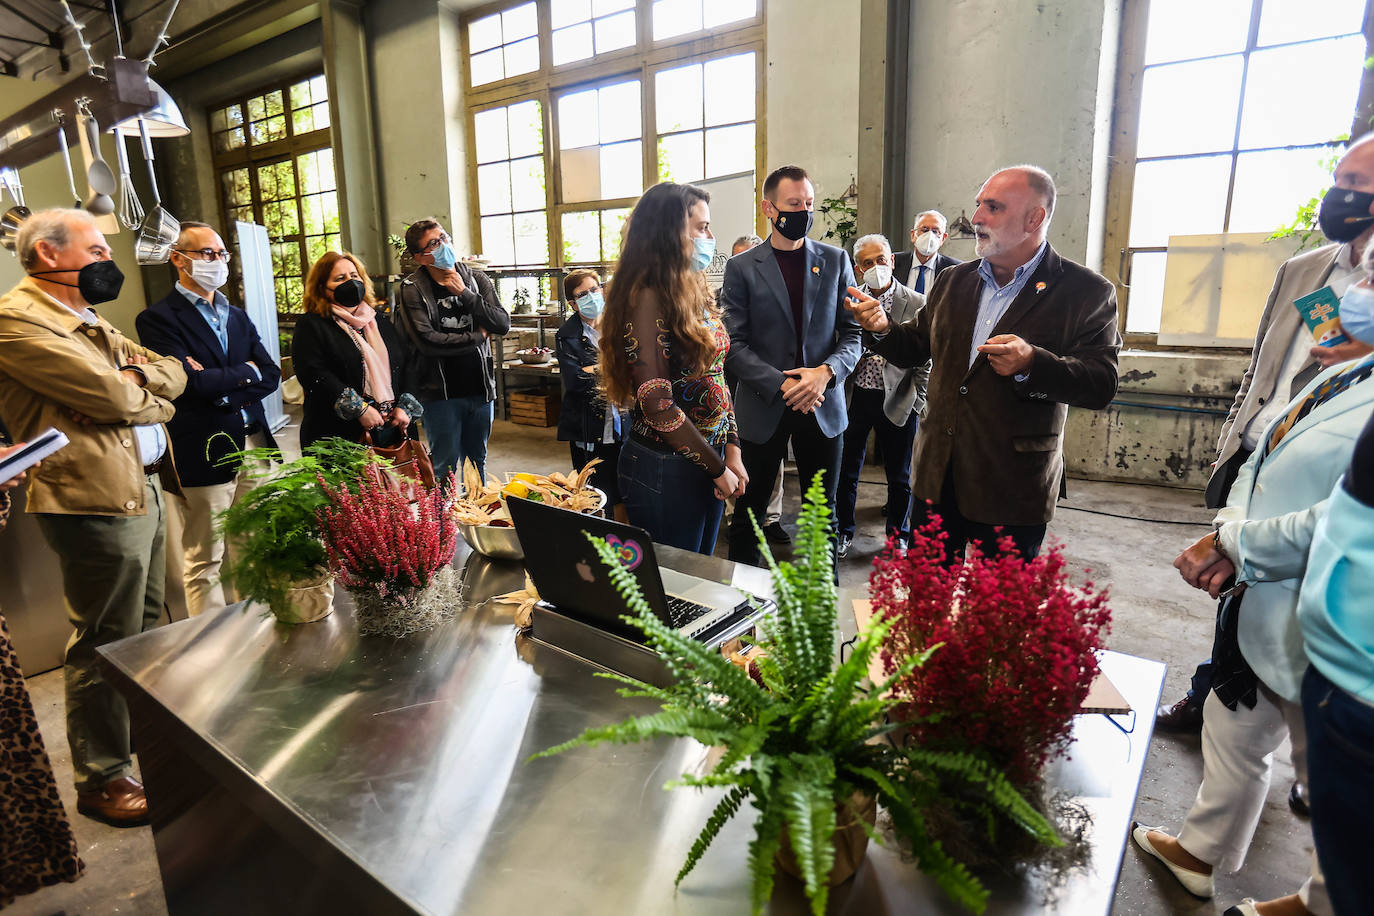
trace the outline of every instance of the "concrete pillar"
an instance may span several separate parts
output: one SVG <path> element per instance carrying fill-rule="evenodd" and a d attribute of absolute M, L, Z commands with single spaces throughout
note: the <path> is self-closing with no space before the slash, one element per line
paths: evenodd
<path fill-rule="evenodd" d="M 343 244 L 370 266 L 386 264 L 383 232 L 378 194 L 377 156 L 368 64 L 367 34 L 363 24 L 363 3 L 356 0 L 331 0 L 321 4 L 324 70 L 328 87 Z"/>

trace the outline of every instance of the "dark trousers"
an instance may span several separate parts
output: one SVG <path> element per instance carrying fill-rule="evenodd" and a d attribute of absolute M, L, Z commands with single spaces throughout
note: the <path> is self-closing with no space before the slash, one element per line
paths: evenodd
<path fill-rule="evenodd" d="M 888 536 L 910 537 L 909 516 L 911 501 L 910 475 L 913 445 L 919 422 L 917 414 L 913 410 L 905 424 L 896 425 L 883 413 L 884 390 L 855 387 L 849 405 L 849 423 L 843 435 L 843 447 L 837 500 L 838 525 L 840 533 L 852 537 L 855 530 L 855 515 L 859 478 L 866 458 L 867 442 L 870 431 L 874 432 L 886 475 L 887 493 L 885 530 Z"/>
<path fill-rule="evenodd" d="M 945 563 L 952 566 L 963 562 L 966 546 L 972 542 L 986 555 L 996 554 L 998 541 L 1005 536 L 1013 539 L 1015 552 L 1027 561 L 1037 556 L 1046 532 L 1047 524 L 1025 525 L 998 525 L 978 522 L 965 518 L 960 511 L 954 486 L 952 466 L 946 470 L 939 503 L 924 506 L 924 516 L 913 510 L 913 527 L 919 527 L 933 515 L 939 516 L 942 530 L 949 535 L 945 543 Z"/>
<path fill-rule="evenodd" d="M 164 495 L 157 475 L 145 477 L 146 515 L 129 517 L 43 514 L 36 516 L 41 531 L 60 561 L 69 619 L 74 629 L 64 660 L 67 732 L 77 791 L 93 790 L 132 772 L 129 713 L 124 697 L 107 681 L 96 648 L 153 628 L 163 612 L 165 575 Z"/>
<path fill-rule="evenodd" d="M 1374 714 L 1374 709 L 1332 683 L 1310 665 L 1303 680 L 1301 696 L 1308 748 L 1309 794 L 1314 842 L 1334 910 L 1338 914 L 1368 913 L 1374 897 L 1374 871 L 1369 866 L 1369 827 L 1374 814 Z"/>
<path fill-rule="evenodd" d="M 717 497 L 713 482 L 699 466 L 677 453 L 660 451 L 630 438 L 621 448 L 618 466 L 619 484 L 630 523 L 646 530 L 655 542 L 708 555 L 713 554 L 725 502 Z"/>
<path fill-rule="evenodd" d="M 749 481 L 744 496 L 737 500 L 729 531 L 729 560 L 757 566 L 762 558 L 750 518 L 750 512 L 762 526 L 781 462 L 785 459 L 789 441 L 795 454 L 801 491 L 804 495 L 817 473 L 823 472 L 827 505 L 834 507 L 842 444 L 841 436 L 827 437 L 822 433 L 814 416 L 786 409 L 773 434 L 765 443 L 741 440 L 741 456 Z M 830 522 L 832 553 L 835 546 L 836 522 L 833 513 Z"/>
<path fill-rule="evenodd" d="M 600 458 L 603 462 L 594 469 L 588 483 L 606 493 L 607 517 L 611 517 L 610 508 L 623 502 L 619 488 L 618 467 L 621 443 L 598 443 L 593 450 L 588 451 L 574 442 L 569 442 L 573 470 L 580 472 L 593 458 Z"/>
<path fill-rule="evenodd" d="M 1214 643 L 1211 655 L 1197 666 L 1191 679 L 1187 699 L 1193 704 L 1200 708 L 1203 704 L 1211 688 L 1214 668 L 1213 659 L 1216 655 L 1216 648 Z M 1220 505 L 1208 508 L 1220 508 L 1226 504 L 1229 497 L 1229 492 L 1238 474 L 1239 470 L 1251 454 L 1250 450 L 1241 447 L 1219 471 L 1223 476 L 1223 483 L 1220 493 Z"/>

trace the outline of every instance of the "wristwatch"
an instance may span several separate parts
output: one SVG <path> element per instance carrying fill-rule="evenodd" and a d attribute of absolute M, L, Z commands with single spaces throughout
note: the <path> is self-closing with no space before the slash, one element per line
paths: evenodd
<path fill-rule="evenodd" d="M 1211 547 L 1225 559 L 1231 560 L 1225 549 L 1222 541 L 1220 537 L 1220 528 L 1214 529 Z"/>

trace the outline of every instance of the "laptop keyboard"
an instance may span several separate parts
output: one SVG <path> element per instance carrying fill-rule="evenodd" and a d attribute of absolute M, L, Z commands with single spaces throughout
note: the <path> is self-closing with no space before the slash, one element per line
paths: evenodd
<path fill-rule="evenodd" d="M 681 629 L 693 621 L 714 610 L 712 607 L 692 602 L 679 596 L 666 595 L 669 625 L 675 629 Z"/>

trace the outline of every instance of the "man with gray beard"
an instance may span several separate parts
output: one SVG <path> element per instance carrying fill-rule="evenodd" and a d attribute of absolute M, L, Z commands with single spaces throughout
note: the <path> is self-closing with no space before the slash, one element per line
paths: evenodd
<path fill-rule="evenodd" d="M 993 553 L 999 537 L 1010 536 L 1018 553 L 1027 560 L 1037 554 L 1064 483 L 1062 437 L 1068 406 L 1103 409 L 1115 395 L 1120 339 L 1114 286 L 1100 275 L 1059 255 L 1046 241 L 1057 193 L 1052 179 L 1042 168 L 1023 164 L 995 172 L 980 189 L 973 218 L 978 258 L 940 272 L 927 295 L 927 304 L 914 319 L 894 324 L 878 300 L 851 286 L 849 307 L 864 330 L 863 344 L 896 366 L 909 367 L 933 360 L 927 395 L 927 412 L 918 432 L 913 474 L 913 498 L 931 502 L 928 512 L 939 517 L 947 534 L 946 562 L 959 563 L 970 541 Z M 912 528 L 921 526 L 919 514 L 913 512 Z"/>

